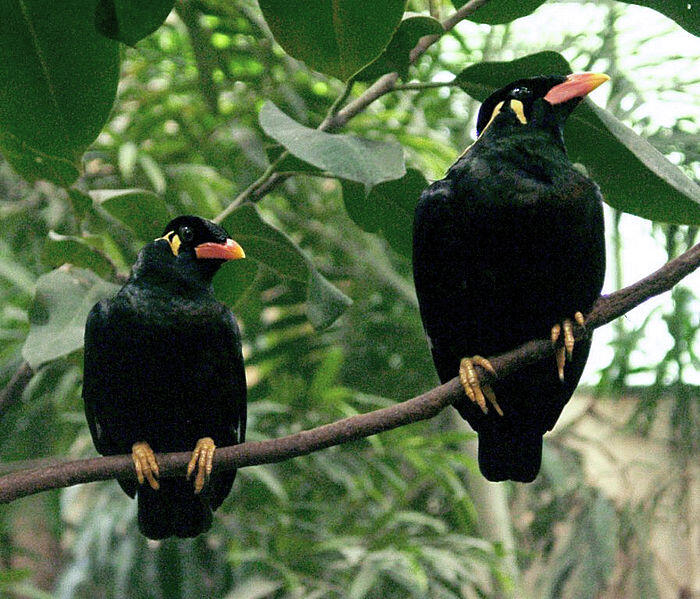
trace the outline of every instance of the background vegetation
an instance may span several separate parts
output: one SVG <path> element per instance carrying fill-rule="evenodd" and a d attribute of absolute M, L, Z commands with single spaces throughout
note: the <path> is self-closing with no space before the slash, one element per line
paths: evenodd
<path fill-rule="evenodd" d="M 606 211 L 609 253 L 608 291 L 630 283 L 696 243 L 700 212 L 698 136 L 698 9 L 688 2 L 479 1 L 339 2 L 335 23 L 325 1 L 215 0 L 140 3 L 115 0 L 45 3 L 27 0 L 0 4 L 0 363 L 0 473 L 28 460 L 94 455 L 80 401 L 82 325 L 92 303 L 122 282 L 139 249 L 175 214 L 192 213 L 221 220 L 251 258 L 225 267 L 216 281 L 217 294 L 232 306 L 243 326 L 250 398 L 249 439 L 273 438 L 414 396 L 437 383 L 420 324 L 410 273 L 410 228 L 413 205 L 426 182 L 440 177 L 473 137 L 475 113 L 488 91 L 526 73 L 605 70 L 613 80 L 593 95 L 604 111 L 585 105 L 566 133 L 570 153 L 600 184 L 613 208 Z M 192 541 L 146 542 L 135 530 L 135 504 L 111 481 L 28 497 L 0 509 L 0 597 L 73 598 L 470 597 L 690 597 L 700 591 L 698 553 L 699 308 L 697 273 L 658 302 L 650 302 L 598 333 L 586 382 L 546 442 L 542 474 L 533 485 L 486 484 L 474 461 L 473 435 L 454 413 L 285 463 L 243 469 L 210 534 Z M 442 24 L 464 5 L 482 7 L 444 35 Z M 426 34 L 442 37 L 414 61 L 409 52 Z M 352 108 L 390 78 L 389 91 L 357 112 Z M 674 223 L 652 222 L 617 210 Z"/>

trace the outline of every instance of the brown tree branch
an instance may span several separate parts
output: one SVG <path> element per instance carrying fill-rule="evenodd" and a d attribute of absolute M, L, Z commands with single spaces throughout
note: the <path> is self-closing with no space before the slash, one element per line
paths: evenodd
<path fill-rule="evenodd" d="M 281 461 L 352 441 L 418 421 L 432 418 L 448 405 L 464 396 L 459 382 L 456 378 L 419 396 L 387 408 L 346 418 L 336 422 L 280 438 L 217 449 L 214 460 L 216 469 L 230 469 Z M 135 478 L 131 457 L 123 455 L 64 462 L 57 464 L 13 473 L 0 477 L 0 503 L 7 503 L 19 498 L 46 490 L 113 478 Z M 669 290 L 682 279 L 700 266 L 700 243 L 653 273 L 632 285 L 598 300 L 586 318 L 586 328 L 590 330 L 610 322 L 653 296 Z M 549 340 L 535 340 L 502 355 L 490 358 L 499 378 L 554 353 Z M 161 476 L 183 476 L 190 456 L 188 452 L 157 455 Z M 579 327 L 576 332 L 577 337 L 583 336 L 585 331 Z M 488 379 L 487 372 L 480 370 L 482 377 Z"/>

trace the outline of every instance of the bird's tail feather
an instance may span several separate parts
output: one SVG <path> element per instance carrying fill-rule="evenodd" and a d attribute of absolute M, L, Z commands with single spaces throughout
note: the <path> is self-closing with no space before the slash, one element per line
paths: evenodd
<path fill-rule="evenodd" d="M 212 512 L 206 497 L 194 494 L 192 482 L 181 479 L 160 479 L 160 490 L 155 491 L 146 484 L 141 486 L 138 491 L 138 525 L 141 532 L 147 537 L 154 540 L 163 539 L 173 535 L 180 538 L 194 537 L 210 529 L 212 522 Z"/>
<path fill-rule="evenodd" d="M 520 482 L 532 482 L 536 477 L 540 469 L 542 452 L 542 434 L 536 433 L 503 431 L 503 429 L 479 430 L 478 460 L 480 469 L 485 478 L 493 482 L 508 480 L 512 480 Z"/>

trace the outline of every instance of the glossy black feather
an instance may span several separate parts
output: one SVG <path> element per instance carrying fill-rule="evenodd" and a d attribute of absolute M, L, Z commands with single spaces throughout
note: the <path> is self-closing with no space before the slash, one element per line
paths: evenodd
<path fill-rule="evenodd" d="M 534 338 L 549 338 L 551 326 L 578 311 L 586 313 L 599 295 L 603 281 L 605 258 L 601 197 L 596 184 L 573 168 L 563 148 L 560 124 L 565 116 L 545 114 L 549 107 L 537 106 L 528 116 L 528 124 L 522 124 L 507 106 L 444 178 L 424 191 L 415 212 L 413 269 L 420 310 L 439 378 L 444 382 L 457 376 L 461 357 L 498 355 Z M 539 471 L 543 433 L 552 428 L 579 381 L 590 349 L 590 341 L 577 341 L 572 362 L 566 364 L 564 384 L 559 380 L 554 358 L 542 361 L 497 381 L 492 387 L 505 414 L 502 418 L 491 408 L 487 415 L 466 398 L 454 406 L 479 434 L 479 466 L 488 480 L 532 481 Z"/>
<path fill-rule="evenodd" d="M 165 240 L 155 240 L 142 250 L 129 280 L 114 298 L 101 301 L 93 307 L 86 324 L 83 395 L 86 415 L 96 449 L 103 455 L 130 453 L 134 442 L 146 441 L 155 452 L 192 451 L 198 439 L 211 436 L 218 447 L 231 445 L 245 440 L 246 412 L 246 384 L 239 329 L 231 310 L 214 299 L 210 280 L 221 260 L 209 260 L 200 270 L 195 255 L 184 246 L 176 258 Z M 187 537 L 204 532 L 211 524 L 211 511 L 217 509 L 228 494 L 234 481 L 235 471 L 217 473 L 216 468 L 202 495 L 194 495 L 192 481 L 160 478 L 161 489 L 156 491 L 130 480 L 120 480 L 120 485 L 130 496 L 139 495 L 139 527 L 149 538 L 162 538 L 172 535 Z M 207 240 L 211 237 L 203 234 L 196 239 Z"/>

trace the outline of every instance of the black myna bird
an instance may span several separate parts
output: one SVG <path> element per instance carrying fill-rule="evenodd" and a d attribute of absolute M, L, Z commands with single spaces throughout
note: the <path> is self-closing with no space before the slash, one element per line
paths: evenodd
<path fill-rule="evenodd" d="M 246 422 L 246 383 L 239 328 L 231 311 L 214 298 L 211 282 L 215 273 L 225 261 L 245 257 L 242 249 L 219 225 L 195 216 L 181 216 L 168 223 L 163 236 L 146 245 L 139 254 L 128 281 L 114 297 L 97 303 L 88 316 L 85 333 L 83 396 L 86 416 L 95 446 L 102 455 L 131 453 L 139 481 L 121 480 L 117 481 L 131 498 L 138 492 L 138 526 L 147 538 L 193 537 L 211 528 L 213 510 L 217 509 L 231 489 L 236 471 L 212 472 L 214 448 L 244 442 Z M 154 452 L 193 451 L 186 478 L 159 478 Z"/>
<path fill-rule="evenodd" d="M 583 325 L 583 316 L 599 296 L 606 267 L 601 196 L 596 184 L 573 167 L 566 153 L 562 131 L 566 119 L 585 95 L 609 78 L 605 75 L 587 73 L 565 76 L 547 76 L 518 80 L 494 93 L 483 103 L 478 116 L 476 140 L 441 179 L 424 191 L 415 211 L 413 264 L 415 284 L 422 318 L 440 380 L 444 382 L 458 375 L 468 397 L 454 405 L 479 435 L 478 459 L 481 472 L 489 480 L 533 481 L 540 469 L 543 434 L 552 428 L 579 381 L 590 349 L 590 338 L 573 343 L 573 321 Z M 485 356 L 499 355 L 532 339 L 550 337 L 557 347 L 556 360 L 543 360 L 497 380 L 491 386 L 480 383 L 474 364 L 493 370 Z"/>

